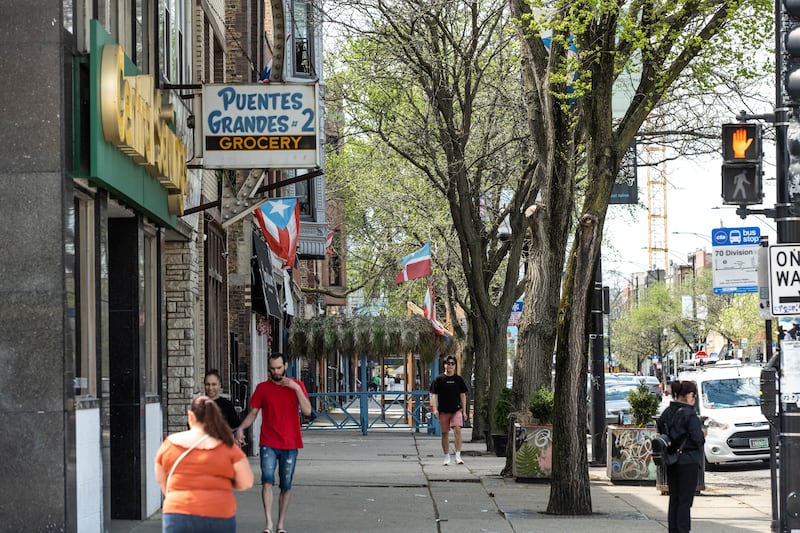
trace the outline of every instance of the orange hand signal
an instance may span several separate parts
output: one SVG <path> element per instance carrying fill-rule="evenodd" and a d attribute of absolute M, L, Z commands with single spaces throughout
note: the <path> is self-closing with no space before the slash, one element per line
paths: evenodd
<path fill-rule="evenodd" d="M 753 142 L 753 138 L 747 138 L 747 132 L 744 128 L 734 131 L 732 138 L 732 146 L 734 153 L 734 159 L 745 159 L 745 154 L 747 150 Z"/>

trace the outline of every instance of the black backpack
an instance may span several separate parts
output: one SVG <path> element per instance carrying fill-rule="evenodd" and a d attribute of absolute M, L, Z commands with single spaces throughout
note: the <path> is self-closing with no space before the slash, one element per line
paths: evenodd
<path fill-rule="evenodd" d="M 670 426 L 665 422 L 664 425 L 665 433 L 658 434 L 651 439 L 651 445 L 653 461 L 657 466 L 670 466 L 677 463 L 685 445 L 688 435 L 685 435 L 681 444 L 676 450 L 674 447 L 670 435 Z M 669 422 L 671 422 L 680 410 L 680 407 L 673 415 Z"/>

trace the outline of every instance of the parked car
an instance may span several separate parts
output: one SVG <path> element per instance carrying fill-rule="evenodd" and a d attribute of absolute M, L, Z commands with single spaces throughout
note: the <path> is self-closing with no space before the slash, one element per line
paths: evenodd
<path fill-rule="evenodd" d="M 695 407 L 708 430 L 704 449 L 706 465 L 737 461 L 766 460 L 770 457 L 769 425 L 760 408 L 760 366 L 744 365 L 735 360 L 720 362 L 710 367 L 700 367 L 695 370 L 681 372 L 677 379 L 694 381 L 697 386 L 698 396 Z"/>
<path fill-rule="evenodd" d="M 631 423 L 631 408 L 627 398 L 628 394 L 632 391 L 637 389 L 640 384 L 633 382 L 612 383 L 606 384 L 605 411 L 606 424 L 627 424 Z"/>
<path fill-rule="evenodd" d="M 618 380 L 613 378 L 605 381 L 605 417 L 606 425 L 610 424 L 631 423 L 631 412 L 630 405 L 627 399 L 628 393 L 636 389 L 640 384 L 632 380 Z M 590 405 L 587 410 L 587 431 L 591 432 L 592 416 L 592 406 Z M 589 386 L 588 395 L 588 400 L 591 401 L 591 389 Z"/>
<path fill-rule="evenodd" d="M 661 397 L 663 393 L 662 390 L 662 385 L 658 378 L 654 376 L 640 376 L 636 378 L 640 383 L 644 383 L 647 385 L 649 392 L 656 396 Z"/>

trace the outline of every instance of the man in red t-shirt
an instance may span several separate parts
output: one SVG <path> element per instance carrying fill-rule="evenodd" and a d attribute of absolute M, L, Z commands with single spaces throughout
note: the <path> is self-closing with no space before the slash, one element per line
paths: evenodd
<path fill-rule="evenodd" d="M 285 533 L 284 524 L 290 499 L 290 494 L 298 450 L 303 447 L 298 409 L 306 416 L 311 415 L 311 407 L 306 389 L 301 381 L 284 376 L 288 365 L 282 353 L 272 353 L 268 360 L 270 379 L 257 385 L 250 401 L 251 410 L 236 430 L 236 439 L 240 444 L 244 444 L 244 431 L 254 423 L 259 413 L 263 408 L 260 436 L 260 452 L 262 476 L 262 500 L 265 512 L 266 524 L 265 533 L 273 533 L 272 504 L 273 500 L 272 489 L 275 479 L 275 469 L 279 466 L 280 482 L 280 490 L 277 533 Z"/>

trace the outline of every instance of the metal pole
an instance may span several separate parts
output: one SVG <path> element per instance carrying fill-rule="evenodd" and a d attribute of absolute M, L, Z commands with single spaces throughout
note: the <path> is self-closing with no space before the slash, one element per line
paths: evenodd
<path fill-rule="evenodd" d="M 603 347 L 603 304 L 602 271 L 601 259 L 598 259 L 595 275 L 594 288 L 592 298 L 590 339 L 592 386 L 592 397 L 591 401 L 592 417 L 592 464 L 601 466 L 606 464 L 606 458 L 604 437 L 606 428 L 605 411 L 605 397 Z"/>
<path fill-rule="evenodd" d="M 800 243 L 800 217 L 794 216 L 788 176 L 787 128 L 790 117 L 783 99 L 783 76 L 785 72 L 783 61 L 783 13 L 781 0 L 775 0 L 776 43 L 776 77 L 775 81 L 776 93 L 775 125 L 776 135 L 776 204 L 775 208 L 778 243 Z M 779 494 L 778 503 L 781 520 L 781 531 L 788 533 L 800 530 L 800 410 L 796 403 L 778 401 L 778 409 L 780 425 L 779 446 L 780 453 L 779 470 Z M 780 350 L 781 368 L 786 368 L 784 360 L 786 350 Z"/>
<path fill-rule="evenodd" d="M 367 358 L 366 353 L 362 353 L 359 358 L 360 364 L 359 372 L 361 384 L 361 388 L 358 392 L 359 396 L 360 416 L 359 415 L 362 434 L 367 435 L 369 424 L 369 402 L 370 396 L 367 390 Z"/>

